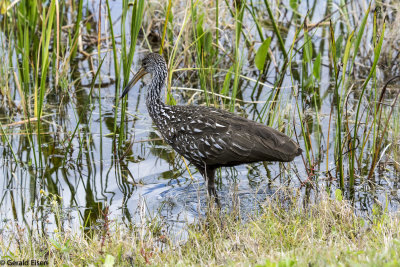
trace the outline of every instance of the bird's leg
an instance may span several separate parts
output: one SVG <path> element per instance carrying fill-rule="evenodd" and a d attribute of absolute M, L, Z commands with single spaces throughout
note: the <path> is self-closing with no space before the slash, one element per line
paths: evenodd
<path fill-rule="evenodd" d="M 215 184 L 215 168 L 213 168 L 205 166 L 205 178 L 206 178 L 208 194 L 210 197 L 213 196 L 216 204 L 220 207 L 220 202 L 216 191 Z"/>
<path fill-rule="evenodd" d="M 206 182 L 207 186 L 207 193 L 209 200 L 212 196 L 213 197 L 216 204 L 220 207 L 220 204 L 218 196 L 216 191 L 215 184 L 215 168 L 212 168 L 205 165 L 203 166 L 196 165 L 197 168 L 202 175 Z"/>

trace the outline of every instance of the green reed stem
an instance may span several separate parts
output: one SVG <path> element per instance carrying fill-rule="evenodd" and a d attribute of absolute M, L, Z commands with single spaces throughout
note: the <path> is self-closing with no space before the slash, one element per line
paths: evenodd
<path fill-rule="evenodd" d="M 372 146 L 373 148 L 373 152 L 375 152 L 377 147 L 376 138 L 377 140 L 377 125 L 376 121 L 377 117 L 377 99 L 378 95 L 377 88 L 377 81 L 376 72 L 375 70 L 373 77 L 373 87 L 375 88 L 374 93 L 374 99 L 373 106 L 374 110 L 373 115 L 374 113 L 373 128 L 373 136 L 372 140 L 373 144 Z M 374 13 L 373 22 L 373 29 L 372 42 L 375 46 L 377 38 L 377 12 L 375 9 Z M 362 156 L 363 150 L 361 150 L 360 159 L 364 158 Z M 369 124 L 364 124 L 367 125 Z"/>
<path fill-rule="evenodd" d="M 355 153 L 354 149 L 357 143 L 358 135 L 357 136 L 358 128 L 359 114 L 363 96 L 365 92 L 367 86 L 374 73 L 379 59 L 382 46 L 385 32 L 386 22 L 384 22 L 383 25 L 381 34 L 377 45 L 374 49 L 374 59 L 372 67 L 367 78 L 364 82 L 363 84 L 361 93 L 359 97 L 359 101 L 357 105 L 357 108 L 355 120 L 354 132 L 352 140 L 352 151 L 350 155 L 350 180 L 354 179 L 354 173 Z"/>
<path fill-rule="evenodd" d="M 218 57 L 219 44 L 218 46 L 219 38 L 219 0 L 216 0 L 216 8 L 215 21 L 216 27 L 215 32 L 216 40 L 215 38 L 216 42 L 215 40 L 216 46 L 216 54 Z"/>
<path fill-rule="evenodd" d="M 255 9 L 253 4 L 253 0 L 251 0 L 250 3 L 251 9 L 249 8 L 247 4 L 246 5 L 247 10 L 249 11 L 252 16 L 254 23 L 255 21 L 257 31 L 259 35 L 261 42 L 265 42 L 263 41 L 265 40 L 263 35 L 262 28 L 257 18 L 255 13 Z"/>
<path fill-rule="evenodd" d="M 235 108 L 236 98 L 237 93 L 239 84 L 240 72 L 242 67 L 243 61 L 242 53 L 240 51 L 240 37 L 242 33 L 243 24 L 243 20 L 245 8 L 245 4 L 244 3 L 240 4 L 238 2 L 234 2 L 236 3 L 235 10 L 235 26 L 236 24 L 235 31 L 235 64 L 234 62 L 235 73 L 233 86 L 230 104 L 230 111 L 233 112 Z"/>
<path fill-rule="evenodd" d="M 163 31 L 162 36 L 161 44 L 159 52 L 160 56 L 163 52 L 166 32 L 169 19 L 170 12 L 172 7 L 172 2 L 173 1 L 169 0 L 168 3 L 167 11 L 164 23 Z"/>
<path fill-rule="evenodd" d="M 349 73 L 351 73 L 357 56 L 358 50 L 359 50 L 362 37 L 363 37 L 366 24 L 370 11 L 371 4 L 370 4 L 362 21 L 357 36 L 354 46 L 354 50 L 353 54 L 352 63 L 350 68 Z"/>
<path fill-rule="evenodd" d="M 205 36 L 207 32 L 203 27 L 204 18 L 205 14 L 198 15 L 197 10 L 197 2 L 194 3 L 193 0 L 191 2 L 191 16 L 193 32 L 195 41 L 196 53 L 196 65 L 200 68 L 199 72 L 199 76 L 200 86 L 204 93 L 206 104 L 208 107 L 210 104 L 208 93 L 207 86 L 207 77 L 206 73 L 208 68 L 207 61 L 205 58 L 204 52 Z"/>
<path fill-rule="evenodd" d="M 100 76 L 99 80 L 98 91 L 99 111 L 99 122 L 100 120 L 99 127 L 100 135 L 99 139 L 100 145 L 99 144 L 100 152 L 100 162 L 103 162 L 103 129 L 102 124 L 103 126 L 102 120 L 103 122 L 102 109 L 102 99 L 101 88 L 102 80 Z M 102 23 L 102 2 L 100 2 L 99 7 L 98 19 L 97 26 L 98 31 L 97 36 L 98 40 L 97 45 L 97 52 L 98 56 L 97 61 L 101 63 L 101 43 Z"/>
<path fill-rule="evenodd" d="M 42 57 L 40 61 L 41 63 L 41 69 L 40 88 L 37 84 L 38 82 L 37 78 L 39 75 L 39 64 L 36 69 L 35 94 L 35 98 L 36 102 L 34 107 L 35 109 L 34 115 L 37 117 L 37 128 L 38 134 L 37 136 L 38 142 L 39 164 L 42 168 L 42 163 L 41 126 L 41 118 L 43 106 L 45 91 L 46 93 L 46 80 L 49 64 L 50 63 L 49 56 L 49 49 L 50 41 L 52 38 L 51 34 L 53 26 L 53 21 L 55 14 L 55 1 L 57 0 L 52 0 L 46 15 L 46 11 L 47 10 L 43 9 L 42 17 L 47 19 L 42 20 L 42 33 L 40 41 L 41 47 L 42 48 L 41 55 Z M 38 52 L 38 59 L 40 54 Z M 39 58 L 38 60 L 38 65 L 39 63 Z"/>
<path fill-rule="evenodd" d="M 143 14 L 144 6 L 144 0 L 136 1 L 134 2 L 132 10 L 132 18 L 130 28 L 130 43 L 129 50 L 127 53 L 126 34 L 126 19 L 128 8 L 128 0 L 123 0 L 123 8 L 121 25 L 122 39 L 122 55 L 121 59 L 123 70 L 123 84 L 124 86 L 128 83 L 130 74 L 130 70 L 132 65 L 138 36 L 141 26 Z M 126 110 L 126 98 L 121 107 L 121 119 L 119 131 L 119 136 L 118 149 L 120 149 L 125 138 L 125 119 L 124 121 Z M 116 99 L 119 99 L 119 95 L 116 93 Z"/>
<path fill-rule="evenodd" d="M 337 160 L 337 168 L 339 171 L 339 182 L 341 190 L 344 191 L 344 174 L 343 165 L 342 142 L 342 123 L 341 96 L 339 92 L 340 81 L 339 80 L 339 72 L 340 70 L 337 64 L 336 47 L 334 32 L 332 25 L 332 22 L 330 22 L 331 49 L 333 64 L 335 82 L 334 85 L 334 92 L 336 100 L 337 113 L 336 132 L 336 148 L 335 152 Z"/>
<path fill-rule="evenodd" d="M 119 105 L 119 101 L 120 79 L 120 68 L 118 58 L 116 45 L 114 33 L 112 25 L 113 25 L 112 17 L 111 16 L 111 12 L 109 4 L 109 0 L 106 0 L 107 12 L 107 16 L 109 23 L 110 26 L 111 24 L 110 31 L 112 44 L 112 48 L 114 64 L 114 70 L 116 82 L 115 83 L 115 100 L 116 98 L 115 105 L 115 110 L 118 111 Z M 117 124 L 118 112 L 115 112 L 114 117 L 114 122 L 113 133 L 116 134 L 117 132 Z"/>
<path fill-rule="evenodd" d="M 78 6 L 77 17 L 76 21 L 75 22 L 74 33 L 74 37 L 72 43 L 73 44 L 75 44 L 78 40 L 78 39 L 81 34 L 81 26 L 82 16 L 83 4 L 83 0 L 79 0 Z M 77 46 L 73 46 L 70 52 L 71 54 L 71 58 L 74 59 L 76 55 L 76 53 L 78 46 L 76 45 Z M 112 25 L 114 24 L 109 24 Z"/>
<path fill-rule="evenodd" d="M 285 45 L 280 33 L 279 29 L 277 25 L 268 1 L 269 0 L 264 0 L 265 5 L 271 21 L 274 31 L 278 38 L 278 42 L 281 48 L 282 52 L 284 55 L 285 59 L 287 59 L 287 53 L 285 49 Z"/>

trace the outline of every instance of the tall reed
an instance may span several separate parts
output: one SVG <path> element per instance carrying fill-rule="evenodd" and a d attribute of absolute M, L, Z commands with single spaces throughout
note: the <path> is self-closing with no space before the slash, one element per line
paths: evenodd
<path fill-rule="evenodd" d="M 128 9 L 128 0 L 123 0 L 123 7 L 121 23 L 121 36 L 122 40 L 121 47 L 122 54 L 121 55 L 121 61 L 123 72 L 123 84 L 124 86 L 128 83 L 137 41 L 138 36 L 142 23 L 143 13 L 145 0 L 135 1 L 132 5 L 132 14 L 130 26 L 130 39 L 129 50 L 127 49 L 128 47 L 126 40 L 126 20 Z M 124 130 L 125 126 L 124 121 L 125 123 L 126 102 L 125 98 L 122 106 L 121 107 L 121 121 L 119 131 L 119 137 L 118 148 L 120 148 L 125 137 L 125 132 Z M 116 93 L 116 110 L 118 110 L 119 94 L 119 87 L 117 84 Z M 116 119 L 114 128 L 116 131 Z M 114 60 L 117 60 L 116 56 L 114 56 Z M 111 17 L 111 13 L 107 16 Z M 114 115 L 117 116 L 118 112 Z M 116 55 L 116 52 L 113 54 Z"/>

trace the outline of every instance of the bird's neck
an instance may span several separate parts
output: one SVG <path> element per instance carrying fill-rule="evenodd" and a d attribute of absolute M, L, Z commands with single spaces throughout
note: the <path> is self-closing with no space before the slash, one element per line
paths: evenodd
<path fill-rule="evenodd" d="M 167 71 L 162 71 L 164 72 L 157 72 L 153 74 L 153 77 L 150 85 L 149 85 L 147 94 L 146 99 L 146 103 L 149 113 L 153 119 L 154 120 L 163 108 L 166 106 L 162 100 L 160 94 L 165 85 L 165 81 L 167 76 Z"/>

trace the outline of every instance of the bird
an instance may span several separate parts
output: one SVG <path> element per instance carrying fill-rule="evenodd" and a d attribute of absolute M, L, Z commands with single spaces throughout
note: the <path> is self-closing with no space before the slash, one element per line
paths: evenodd
<path fill-rule="evenodd" d="M 121 99 L 126 96 L 131 88 L 146 74 L 151 74 L 152 78 L 146 92 L 146 105 L 150 116 L 167 144 L 196 167 L 207 183 L 208 197 L 214 196 L 215 203 L 220 203 L 215 186 L 215 171 L 221 167 L 230 167 L 242 164 L 264 161 L 290 162 L 302 153 L 299 144 L 283 133 L 268 126 L 239 116 L 225 110 L 212 107 L 189 105 L 168 105 L 164 103 L 160 95 L 164 89 L 168 71 L 166 61 L 162 55 L 154 53 L 149 53 L 142 60 L 142 65 L 140 69 L 128 83 L 121 94 Z"/>

